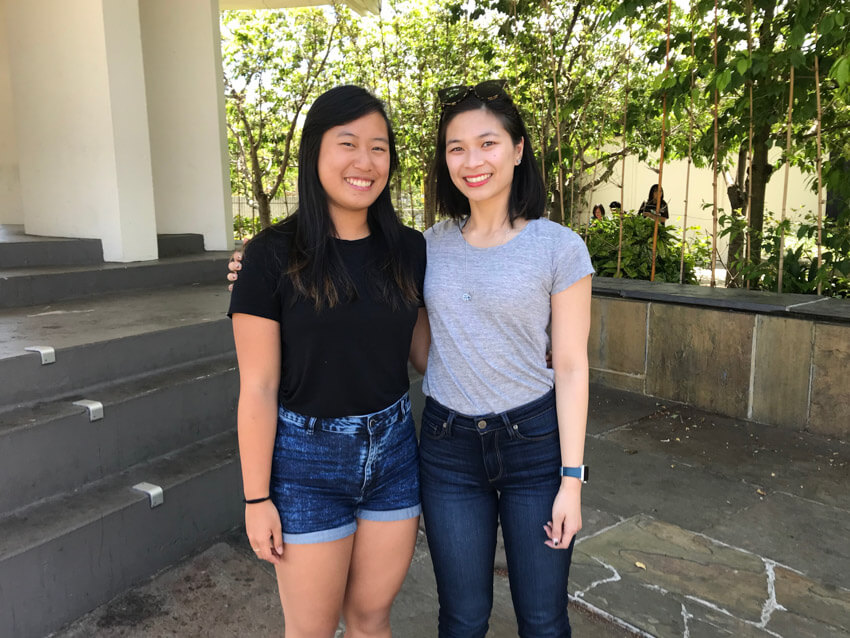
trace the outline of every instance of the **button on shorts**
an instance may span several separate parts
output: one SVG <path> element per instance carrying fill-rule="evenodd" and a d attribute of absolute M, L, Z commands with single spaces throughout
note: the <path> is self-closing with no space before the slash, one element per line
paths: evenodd
<path fill-rule="evenodd" d="M 418 450 L 409 397 L 407 393 L 391 406 L 372 414 L 334 418 L 317 418 L 299 414 L 280 406 L 271 475 L 270 495 L 280 514 L 285 543 L 304 544 L 334 541 L 353 534 L 357 527 L 357 519 L 376 521 L 398 521 L 418 516 L 420 512 Z"/>

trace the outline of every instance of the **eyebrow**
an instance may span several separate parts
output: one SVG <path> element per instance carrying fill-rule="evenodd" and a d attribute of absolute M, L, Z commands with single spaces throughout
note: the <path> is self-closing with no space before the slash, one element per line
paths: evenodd
<path fill-rule="evenodd" d="M 480 139 L 492 136 L 498 136 L 498 133 L 495 131 L 487 131 L 477 136 L 477 139 Z M 446 141 L 446 145 L 457 143 L 463 141 L 458 138 L 454 138 Z"/>
<path fill-rule="evenodd" d="M 348 137 L 359 139 L 359 136 L 358 136 L 352 132 L 347 131 L 343 131 L 337 134 L 337 138 Z M 372 138 L 372 141 L 379 141 L 384 143 L 389 144 L 389 139 L 385 137 L 380 136 Z"/>

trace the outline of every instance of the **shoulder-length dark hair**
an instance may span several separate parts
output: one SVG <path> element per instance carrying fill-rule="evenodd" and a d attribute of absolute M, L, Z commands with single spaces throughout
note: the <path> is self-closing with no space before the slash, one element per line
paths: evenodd
<path fill-rule="evenodd" d="M 469 201 L 452 182 L 446 160 L 446 133 L 449 123 L 460 113 L 478 109 L 487 110 L 499 119 L 515 145 L 524 140 L 521 162 L 515 166 L 508 204 L 509 220 L 511 224 L 520 217 L 530 220 L 540 218 L 545 213 L 546 195 L 541 173 L 535 159 L 532 144 L 520 113 L 509 95 L 502 90 L 493 99 L 483 100 L 471 90 L 465 98 L 454 104 L 443 107 L 439 121 L 435 154 L 431 175 L 432 187 L 435 194 L 438 213 L 458 219 L 468 216 L 470 212 Z"/>
<path fill-rule="evenodd" d="M 387 184 L 368 210 L 367 218 L 375 252 L 374 267 L 378 276 L 369 280 L 375 287 L 379 298 L 395 309 L 403 305 L 412 305 L 418 302 L 418 293 L 415 282 L 412 257 L 402 247 L 402 225 L 392 204 L 390 193 L 390 179 L 399 165 L 394 132 L 381 101 L 360 86 L 346 85 L 331 89 L 317 98 L 306 115 L 299 148 L 298 196 L 299 200 L 294 218 L 282 223 L 293 232 L 288 264 L 286 271 L 297 293 L 313 302 L 317 310 L 355 298 L 357 291 L 343 264 L 335 242 L 336 232 L 329 210 L 326 193 L 319 178 L 318 165 L 322 138 L 329 129 L 348 123 L 372 113 L 379 113 L 387 124 L 390 158 L 390 167 Z"/>

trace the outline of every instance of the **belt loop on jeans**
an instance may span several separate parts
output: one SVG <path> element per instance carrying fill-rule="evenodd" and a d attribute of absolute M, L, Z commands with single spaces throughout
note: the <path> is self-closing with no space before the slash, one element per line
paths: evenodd
<path fill-rule="evenodd" d="M 316 425 L 318 421 L 318 417 L 308 417 L 307 428 L 306 428 L 309 434 L 313 434 L 315 430 Z"/>
<path fill-rule="evenodd" d="M 454 420 L 456 416 L 456 413 L 450 410 L 443 425 L 443 429 L 445 430 L 445 435 L 449 436 L 452 432 L 452 427 Z"/>
<path fill-rule="evenodd" d="M 507 412 L 501 412 L 498 416 L 504 425 L 509 439 L 515 439 L 515 429 L 511 423 Z"/>

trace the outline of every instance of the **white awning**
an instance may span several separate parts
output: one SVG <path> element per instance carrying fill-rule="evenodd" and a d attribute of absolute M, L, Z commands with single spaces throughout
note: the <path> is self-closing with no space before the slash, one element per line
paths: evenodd
<path fill-rule="evenodd" d="M 327 0 L 220 0 L 220 10 L 231 9 L 265 9 L 288 8 L 309 6 L 328 5 L 333 3 Z M 343 0 L 344 4 L 348 5 L 354 11 L 362 15 L 366 13 L 379 13 L 381 4 L 380 0 Z"/>

